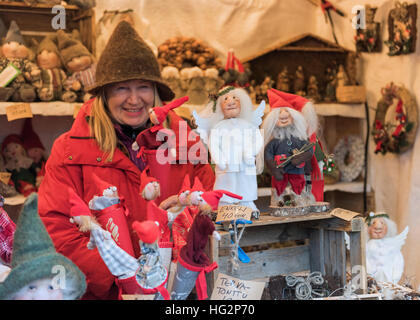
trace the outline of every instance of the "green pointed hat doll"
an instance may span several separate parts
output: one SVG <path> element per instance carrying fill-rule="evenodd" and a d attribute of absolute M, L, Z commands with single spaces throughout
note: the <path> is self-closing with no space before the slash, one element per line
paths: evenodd
<path fill-rule="evenodd" d="M 22 211 L 19 217 L 14 237 L 13 252 L 12 254 L 11 271 L 5 280 L 0 285 L 0 300 L 4 300 L 15 299 L 17 293 L 30 284 L 43 279 L 51 279 L 51 285 L 56 284 L 56 288 L 61 291 L 62 299 L 67 300 L 72 300 L 80 298 L 86 290 L 86 285 L 85 276 L 71 260 L 56 252 L 53 243 L 44 226 L 38 214 L 38 197 L 36 193 L 32 193 L 26 200 Z M 58 277 L 61 277 L 59 281 L 52 282 Z"/>

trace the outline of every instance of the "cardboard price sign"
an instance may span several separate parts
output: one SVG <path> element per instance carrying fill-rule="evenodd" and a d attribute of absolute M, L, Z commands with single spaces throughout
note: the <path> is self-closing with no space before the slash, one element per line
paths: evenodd
<path fill-rule="evenodd" d="M 33 116 L 31 108 L 29 103 L 19 103 L 21 104 L 17 104 L 5 107 L 7 118 L 9 122 L 17 119 L 26 118 L 32 118 Z"/>
<path fill-rule="evenodd" d="M 265 282 L 247 281 L 239 279 L 220 273 L 219 274 L 210 299 L 213 300 L 260 300 L 265 286 Z"/>
<path fill-rule="evenodd" d="M 251 219 L 252 209 L 248 207 L 237 205 L 227 205 L 220 207 L 218 210 L 218 214 L 216 220 L 216 222 L 223 221 L 230 221 L 240 219 L 250 220 Z"/>
<path fill-rule="evenodd" d="M 334 208 L 336 209 L 332 210 L 331 215 L 337 217 L 346 221 L 350 221 L 355 217 L 359 215 L 359 213 L 351 211 L 344 209 L 338 208 Z"/>
<path fill-rule="evenodd" d="M 0 181 L 7 185 L 9 182 L 11 177 L 11 173 L 7 172 L 0 172 Z"/>

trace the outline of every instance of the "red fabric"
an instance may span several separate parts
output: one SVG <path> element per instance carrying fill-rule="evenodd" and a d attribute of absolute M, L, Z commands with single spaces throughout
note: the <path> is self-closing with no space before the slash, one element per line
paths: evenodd
<path fill-rule="evenodd" d="M 160 235 L 160 230 L 159 226 L 155 223 L 156 222 L 151 220 L 147 220 L 142 222 L 136 221 L 133 223 L 132 227 L 136 232 L 140 240 L 144 242 L 145 243 L 151 244 L 158 240 L 158 239 Z"/>
<path fill-rule="evenodd" d="M 272 88 L 267 91 L 269 102 L 271 109 L 281 107 L 289 107 L 294 109 L 297 111 L 302 112 L 304 106 L 310 101 L 303 97 L 294 94 L 288 93 Z"/>
<path fill-rule="evenodd" d="M 19 180 L 18 182 L 19 186 L 16 190 L 24 196 L 27 197 L 32 193 L 35 192 L 37 192 L 36 187 L 30 183 L 27 182 L 22 180 Z"/>
<path fill-rule="evenodd" d="M 198 207 L 186 207 L 175 219 L 172 225 L 173 244 L 172 257 L 172 262 L 177 262 L 180 250 L 187 242 L 188 232 L 192 225 L 194 218 L 198 213 Z"/>
<path fill-rule="evenodd" d="M 184 178 L 183 183 L 178 193 L 178 196 L 187 191 L 190 191 L 191 187 L 191 184 L 189 175 L 187 174 Z"/>
<path fill-rule="evenodd" d="M 146 219 L 146 202 L 139 193 L 140 181 L 140 171 L 124 153 L 117 149 L 111 162 L 105 161 L 106 157 L 93 139 L 89 139 L 90 132 L 86 118 L 90 113 L 93 98 L 83 105 L 69 132 L 64 133 L 55 141 L 46 165 L 46 174 L 39 190 L 39 214 L 54 243 L 56 250 L 74 262 L 86 276 L 87 282 L 87 290 L 83 298 L 110 299 L 116 297 L 112 287 L 115 279 L 104 264 L 97 250 L 89 250 L 86 246 L 89 240 L 89 233 L 82 234 L 75 225 L 70 222 L 70 205 L 66 190 L 69 186 L 74 189 L 84 202 L 88 203 L 93 197 L 101 191 L 92 180 L 92 173 L 114 185 L 118 188 L 119 195 L 125 197 L 125 205 L 130 213 L 126 218 L 134 251 L 136 257 L 140 256 L 139 240 L 135 232 L 131 229 L 131 225 L 135 220 L 142 221 Z M 151 167 L 150 175 L 158 179 L 161 183 L 161 196 L 159 201 L 177 193 L 185 175 L 189 174 L 191 178 L 198 176 L 206 189 L 212 189 L 214 182 L 214 174 L 209 164 L 198 164 L 194 166 L 189 164 L 160 165 Z M 171 125 L 175 127 L 181 118 L 171 111 L 169 117 Z M 148 156 L 147 160 L 150 164 L 156 162 L 154 157 Z M 160 170 L 164 171 L 162 175 Z"/>
<path fill-rule="evenodd" d="M 170 242 L 170 230 L 168 226 L 168 215 L 167 211 L 162 209 L 158 207 L 154 201 L 149 201 L 147 205 L 147 219 L 153 221 L 157 221 L 159 224 L 159 242 L 162 243 L 166 243 Z"/>
<path fill-rule="evenodd" d="M 1 260 L 5 262 L 6 264 L 10 264 L 12 255 L 13 245 L 14 233 L 16 229 L 16 225 L 10 218 L 5 210 L 0 206 L 0 256 Z"/>
<path fill-rule="evenodd" d="M 154 294 L 158 292 L 163 296 L 164 300 L 170 300 L 170 296 L 165 286 L 167 282 L 168 278 L 168 273 L 165 280 L 162 284 L 155 288 L 151 289 L 147 289 L 140 286 L 136 279 L 136 275 L 125 279 L 117 279 L 116 282 L 119 288 L 119 300 L 122 300 L 122 295 L 125 294 L 131 295 L 136 294 Z"/>
<path fill-rule="evenodd" d="M 35 131 L 33 130 L 32 123 L 32 118 L 26 118 L 24 124 L 21 135 L 23 142 L 23 143 L 25 150 L 28 150 L 32 148 L 40 148 L 45 151 L 45 149 L 39 137 Z"/>
<path fill-rule="evenodd" d="M 8 144 L 13 143 L 15 143 L 20 145 L 23 147 L 24 147 L 22 137 L 16 134 L 11 134 L 7 136 L 6 136 L 3 141 L 2 143 L 1 150 L 3 154 L 5 148 L 6 148 Z"/>
<path fill-rule="evenodd" d="M 199 178 L 197 177 L 195 177 L 194 182 L 194 184 L 191 190 L 191 192 L 202 191 L 204 191 L 204 188 Z"/>
<path fill-rule="evenodd" d="M 77 216 L 91 216 L 91 211 L 86 203 L 83 202 L 83 201 L 76 193 L 73 189 L 69 187 L 67 189 L 69 197 L 69 201 L 71 206 L 70 211 L 70 216 L 74 217 Z"/>
<path fill-rule="evenodd" d="M 241 198 L 243 197 L 225 190 L 214 190 L 212 191 L 207 191 L 202 193 L 204 194 L 201 194 L 202 199 L 208 204 L 212 207 L 213 210 L 217 210 L 220 199 L 225 195 L 238 199 L 243 199 Z"/>
<path fill-rule="evenodd" d="M 153 108 L 153 112 L 154 111 L 159 122 L 159 124 L 162 124 L 165 120 L 167 116 L 169 111 L 178 107 L 190 99 L 189 98 L 188 96 L 184 96 L 169 103 L 163 106 Z"/>
<path fill-rule="evenodd" d="M 298 195 L 300 195 L 303 190 L 305 186 L 305 180 L 304 175 L 294 174 L 289 174 L 285 173 L 283 176 L 283 180 L 279 181 L 274 178 L 274 176 L 272 176 L 272 185 L 276 190 L 278 195 L 280 196 L 284 191 L 287 186 L 288 182 L 290 182 L 293 191 Z"/>
<path fill-rule="evenodd" d="M 140 193 L 143 192 L 144 189 L 147 185 L 148 184 L 152 182 L 158 182 L 157 179 L 154 178 L 147 175 L 147 168 L 146 168 L 142 171 L 141 176 L 141 178 Z"/>

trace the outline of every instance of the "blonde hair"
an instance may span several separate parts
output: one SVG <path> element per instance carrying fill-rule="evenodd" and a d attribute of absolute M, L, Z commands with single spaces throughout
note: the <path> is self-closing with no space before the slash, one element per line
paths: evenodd
<path fill-rule="evenodd" d="M 116 149 L 118 140 L 110 112 L 106 104 L 105 91 L 103 87 L 100 92 L 94 100 L 92 106 L 91 111 L 91 115 L 89 119 L 89 125 L 92 135 L 98 144 L 99 148 L 104 152 L 104 155 L 107 155 L 106 161 L 111 162 Z M 156 85 L 153 82 L 154 90 L 154 102 L 153 106 L 161 106 L 162 102 L 159 96 Z"/>

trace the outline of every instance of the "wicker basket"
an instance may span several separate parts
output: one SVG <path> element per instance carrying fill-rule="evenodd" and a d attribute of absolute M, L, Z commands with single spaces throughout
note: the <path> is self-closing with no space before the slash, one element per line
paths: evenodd
<path fill-rule="evenodd" d="M 364 86 L 340 86 L 336 88 L 336 97 L 338 102 L 341 103 L 361 103 L 366 101 L 366 91 Z"/>
<path fill-rule="evenodd" d="M 329 185 L 333 184 L 338 183 L 340 178 L 340 174 L 339 170 L 335 169 L 337 170 L 332 171 L 334 172 L 330 174 L 324 174 L 324 183 L 325 185 Z"/>

